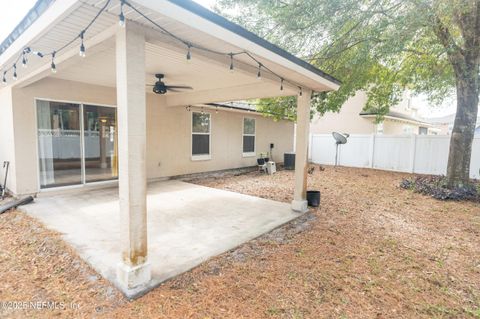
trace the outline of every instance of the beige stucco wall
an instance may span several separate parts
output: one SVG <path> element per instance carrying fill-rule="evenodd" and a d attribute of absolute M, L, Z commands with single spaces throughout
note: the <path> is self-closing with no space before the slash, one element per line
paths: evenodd
<path fill-rule="evenodd" d="M 147 177 L 151 179 L 193 173 L 251 166 L 256 164 L 256 157 L 243 158 L 242 153 L 242 133 L 243 117 L 256 117 L 256 153 L 269 151 L 269 143 L 275 143 L 273 158 L 278 162 L 283 161 L 283 153 L 293 150 L 293 123 L 286 121 L 277 122 L 253 113 L 246 114 L 221 110 L 217 113 L 209 110 L 212 114 L 211 161 L 191 161 L 191 112 L 186 111 L 185 107 L 166 107 L 163 102 L 164 97 L 147 93 Z M 18 194 L 38 193 L 38 175 L 35 98 L 106 105 L 116 105 L 116 89 L 48 78 L 29 86 L 13 91 L 13 107 L 16 169 L 12 178 L 17 181 L 13 191 Z"/>
<path fill-rule="evenodd" d="M 407 126 L 411 127 L 411 134 L 418 134 L 419 130 L 419 129 L 418 125 L 410 124 L 398 121 L 394 121 L 386 119 L 383 123 L 383 126 L 384 130 L 383 134 L 388 135 L 399 135 L 406 134 L 405 130 Z"/>
<path fill-rule="evenodd" d="M 375 133 L 375 126 L 372 120 L 363 118 L 359 116 L 366 102 L 367 98 L 365 92 L 361 91 L 354 96 L 347 100 L 338 113 L 332 112 L 327 112 L 324 116 L 320 117 L 317 114 L 311 122 L 310 133 L 315 134 L 329 134 L 335 131 L 338 132 L 354 134 L 370 134 Z"/>
<path fill-rule="evenodd" d="M 10 87 L 7 87 L 0 89 L 0 182 L 3 186 L 5 175 L 5 170 L 3 167 L 3 161 L 10 161 L 10 177 L 7 181 L 7 189 L 16 189 L 15 178 L 11 178 L 11 172 L 15 170 L 15 163 L 14 140 L 13 122 L 12 101 L 12 91 Z"/>

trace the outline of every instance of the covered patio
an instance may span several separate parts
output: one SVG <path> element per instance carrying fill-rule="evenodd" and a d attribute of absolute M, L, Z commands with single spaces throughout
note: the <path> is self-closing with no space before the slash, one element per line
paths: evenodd
<path fill-rule="evenodd" d="M 275 228 L 299 216 L 298 213 L 293 212 L 288 204 L 192 184 L 176 180 L 150 183 L 147 194 L 149 261 L 151 268 L 151 279 L 147 285 L 124 291 L 128 297 L 134 297 L 145 292 L 162 282 L 194 267 L 211 257 L 222 253 Z M 74 247 L 81 257 L 91 265 L 94 269 L 121 289 L 123 288 L 116 276 L 117 267 L 119 262 L 118 249 L 122 234 L 117 226 L 121 221 L 118 212 L 118 188 L 112 187 L 103 189 L 78 191 L 40 197 L 32 204 L 21 208 L 28 214 L 38 219 L 49 228 L 62 233 L 65 240 Z"/>
<path fill-rule="evenodd" d="M 191 268 L 207 258 L 236 246 L 294 218 L 307 210 L 306 194 L 307 180 L 307 152 L 312 91 L 329 91 L 339 88 L 338 81 L 309 64 L 219 16 L 190 1 L 148 0 L 125 1 L 107 0 L 63 0 L 53 2 L 24 30 L 15 37 L 0 56 L 0 65 L 13 64 L 19 53 L 50 52 L 41 58 L 29 55 L 28 68 L 17 69 L 4 90 L 13 96 L 12 116 L 16 127 L 15 137 L 15 162 L 12 168 L 17 193 L 38 193 L 39 185 L 31 176 L 38 176 L 38 156 L 36 152 L 35 113 L 29 108 L 33 98 L 47 96 L 53 100 L 65 100 L 65 89 L 70 101 L 115 105 L 117 111 L 118 135 L 118 188 L 77 190 L 73 193 L 39 198 L 37 203 L 25 209 L 51 227 L 65 234 L 66 238 L 94 268 L 116 284 L 128 296 L 134 296 L 170 277 Z M 163 109 L 165 115 L 192 105 L 278 96 L 297 96 L 295 191 L 291 206 L 262 199 L 175 182 L 150 184 L 147 192 L 147 154 L 150 150 L 168 155 L 175 146 L 175 140 L 165 149 L 147 150 L 147 101 L 152 110 Z M 164 74 L 166 82 L 193 87 L 191 91 L 170 91 L 163 95 L 153 94 L 151 85 L 159 73 Z M 180 121 L 173 116 L 166 129 L 173 131 L 178 130 Z M 174 165 L 187 167 L 197 165 L 193 160 L 178 165 L 173 157 Z"/>

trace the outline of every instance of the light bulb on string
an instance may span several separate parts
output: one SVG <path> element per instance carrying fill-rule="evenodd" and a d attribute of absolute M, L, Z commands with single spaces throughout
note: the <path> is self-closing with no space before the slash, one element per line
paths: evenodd
<path fill-rule="evenodd" d="M 299 87 L 299 96 L 302 96 L 303 95 L 303 91 L 302 87 Z"/>
<path fill-rule="evenodd" d="M 7 72 L 5 70 L 3 73 L 2 83 L 5 85 L 7 84 L 6 75 Z"/>
<path fill-rule="evenodd" d="M 261 70 L 262 64 L 260 63 L 258 64 L 258 68 L 257 79 L 260 80 L 261 80 Z"/>
<path fill-rule="evenodd" d="M 22 66 L 23 68 L 27 68 L 27 59 L 25 55 L 25 51 L 22 55 Z"/>
<path fill-rule="evenodd" d="M 52 73 L 56 73 L 57 71 L 56 66 L 54 61 L 56 54 L 55 50 L 52 54 L 51 69 Z"/>
<path fill-rule="evenodd" d="M 228 54 L 230 55 L 230 61 L 231 59 L 230 63 L 230 67 L 229 69 L 232 74 L 234 71 L 234 66 L 233 57 L 233 53 Z"/>
<path fill-rule="evenodd" d="M 13 80 L 16 81 L 18 77 L 17 78 L 17 73 L 16 64 L 13 65 L 13 71 L 14 69 L 13 74 Z"/>
<path fill-rule="evenodd" d="M 282 79 L 281 77 L 281 83 L 280 90 L 283 91 L 284 87 L 283 85 L 284 81 L 283 77 Z"/>
<path fill-rule="evenodd" d="M 188 49 L 186 57 L 187 63 L 190 63 L 191 61 L 192 56 L 191 55 L 191 46 L 190 44 L 186 45 L 188 46 Z"/>
<path fill-rule="evenodd" d="M 33 51 L 31 52 L 41 58 L 45 57 L 44 56 L 41 52 L 35 51 Z"/>
<path fill-rule="evenodd" d="M 81 43 L 79 52 L 79 56 L 83 58 L 86 56 L 84 42 L 84 32 L 86 31 L 82 31 L 80 34 Z"/>
<path fill-rule="evenodd" d="M 125 1 L 123 0 L 121 2 L 121 4 L 119 18 L 119 26 L 124 27 L 125 27 L 125 18 L 123 10 L 123 8 Z"/>

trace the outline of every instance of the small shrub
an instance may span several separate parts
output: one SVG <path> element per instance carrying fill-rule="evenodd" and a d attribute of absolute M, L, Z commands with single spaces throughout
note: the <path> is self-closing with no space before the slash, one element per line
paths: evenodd
<path fill-rule="evenodd" d="M 428 195 L 440 200 L 454 200 L 458 201 L 463 200 L 477 201 L 480 202 L 480 183 L 474 181 L 469 185 L 452 189 L 447 189 L 446 176 L 416 176 L 411 178 L 403 179 L 399 186 L 403 188 L 411 190 L 417 193 Z"/>

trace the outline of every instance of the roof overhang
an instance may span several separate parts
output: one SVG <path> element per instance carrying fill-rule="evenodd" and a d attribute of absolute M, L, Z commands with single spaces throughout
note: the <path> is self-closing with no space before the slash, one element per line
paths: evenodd
<path fill-rule="evenodd" d="M 388 120 L 400 122 L 427 127 L 432 127 L 432 124 L 417 120 L 406 115 L 405 116 L 397 115 L 390 113 L 382 117 Z M 360 113 L 359 115 L 364 118 L 371 119 L 376 119 L 377 115 L 378 114 L 372 113 Z"/>
<path fill-rule="evenodd" d="M 145 29 L 147 42 L 147 65 L 146 76 L 151 83 L 152 75 L 158 70 L 171 69 L 170 83 L 186 82 L 191 79 L 198 82 L 199 91 L 186 94 L 174 94 L 169 97 L 170 105 L 184 105 L 188 103 L 202 103 L 263 97 L 294 95 L 298 93 L 299 86 L 316 91 L 328 91 L 338 89 L 340 82 L 309 64 L 218 15 L 188 0 L 175 1 L 171 0 L 136 0 L 133 4 L 141 9 L 153 19 L 186 40 L 199 44 L 204 47 L 228 52 L 247 51 L 264 65 L 269 67 L 278 75 L 298 86 L 286 87 L 284 91 L 279 92 L 279 78 L 265 73 L 261 82 L 255 82 L 258 64 L 247 57 L 235 58 L 237 77 L 225 78 L 223 73 L 228 72 L 228 60 L 205 52 L 194 52 L 193 66 L 188 70 L 184 70 L 186 49 L 154 28 L 131 10 L 125 12 L 128 21 L 139 25 Z M 112 0 L 111 4 L 85 37 L 85 43 L 88 49 L 88 54 L 83 63 L 78 56 L 78 43 L 74 43 L 55 58 L 60 71 L 55 75 L 50 74 L 49 69 L 50 63 L 49 59 L 31 58 L 29 69 L 19 70 L 19 78 L 13 85 L 17 87 L 24 87 L 46 77 L 56 77 L 74 81 L 89 82 L 88 76 L 92 76 L 92 71 L 103 70 L 95 78 L 99 85 L 114 86 L 114 37 L 118 23 L 119 1 Z M 20 34 L 0 56 L 0 66 L 11 65 L 26 46 L 49 52 L 78 35 L 81 25 L 86 25 L 98 9 L 104 5 L 106 0 L 64 0 L 55 1 Z M 209 72 L 210 80 L 200 81 L 193 79 L 201 73 L 206 76 Z M 217 86 L 205 87 L 205 83 L 214 83 L 218 77 Z M 163 66 L 160 60 L 166 60 Z"/>

